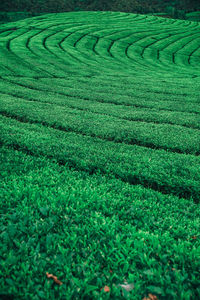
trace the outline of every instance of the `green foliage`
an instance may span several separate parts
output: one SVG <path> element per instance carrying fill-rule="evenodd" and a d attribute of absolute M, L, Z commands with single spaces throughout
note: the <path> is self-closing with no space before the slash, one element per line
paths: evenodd
<path fill-rule="evenodd" d="M 198 299 L 200 295 L 199 282 L 199 256 L 200 136 L 199 107 L 200 74 L 199 23 L 195 22 L 116 12 L 78 12 L 47 14 L 1 25 L 0 34 L 0 131 L 1 189 L 0 213 L 0 298 L 55 299 L 142 299 L 149 293 L 155 294 L 159 299 L 185 300 Z M 47 272 L 56 276 L 63 284 L 59 286 L 50 278 L 46 277 Z M 130 291 L 123 290 L 124 284 L 132 287 Z M 110 291 L 105 293 L 104 286 L 109 286 Z M 92 7 L 92 1 L 86 3 Z"/>
<path fill-rule="evenodd" d="M 184 11 L 182 10 L 191 11 L 200 9 L 199 1 L 195 0 L 176 0 L 172 1 L 154 0 L 156 1 L 146 0 L 141 1 L 139 0 L 108 0 L 110 1 L 102 0 L 59 0 L 55 1 L 51 0 L 11 0 L 9 1 L 4 1 L 0 3 L 0 11 L 23 11 L 31 13 L 50 12 L 76 11 L 82 10 L 111 11 L 120 11 L 142 13 L 148 13 L 163 12 L 167 6 L 173 8 L 176 12 L 177 10 Z M 171 11 L 170 16 L 172 12 L 172 15 L 177 17 L 177 14 Z"/>
<path fill-rule="evenodd" d="M 184 19 L 186 18 L 185 11 L 186 10 L 182 10 L 175 8 L 177 7 L 171 6 L 167 6 L 165 10 L 166 13 L 173 18 Z"/>
<path fill-rule="evenodd" d="M 187 13 L 186 16 L 187 20 L 196 21 L 198 21 L 199 23 L 200 19 L 200 11 L 195 12 Z"/>
<path fill-rule="evenodd" d="M 39 13 L 22 12 L 0 12 L 0 23 L 4 23 L 14 21 L 18 21 L 18 20 L 27 18 L 32 16 L 39 15 Z"/>
<path fill-rule="evenodd" d="M 159 298 L 186 299 L 198 297 L 199 293 L 198 285 L 199 265 L 198 254 L 199 213 L 199 209 L 193 202 L 162 194 L 137 186 L 132 186 L 115 179 L 99 175 L 90 175 L 60 166 L 44 158 L 35 158 L 18 151 L 1 148 L 1 165 L 4 171 L 1 175 L 4 181 L 1 208 L 0 236 L 1 244 L 0 254 L 2 258 L 0 290 L 6 295 L 14 295 L 16 300 L 25 294 L 34 299 L 61 299 L 66 298 L 71 299 L 83 297 L 97 299 L 106 297 L 101 288 L 107 284 L 111 289 L 110 297 L 121 297 L 119 285 L 125 280 L 134 283 L 134 289 L 128 294 L 134 299 L 140 299 L 149 292 L 156 294 Z M 55 274 L 64 283 L 59 287 L 46 278 L 46 272 Z M 196 235 L 198 239 L 192 239 Z"/>

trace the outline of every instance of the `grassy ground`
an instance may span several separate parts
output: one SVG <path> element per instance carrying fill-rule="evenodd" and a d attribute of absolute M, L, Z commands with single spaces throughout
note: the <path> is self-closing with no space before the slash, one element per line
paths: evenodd
<path fill-rule="evenodd" d="M 200 24 L 193 22 L 130 14 L 106 12 L 77 12 L 73 13 L 50 14 L 1 25 L 0 30 L 0 71 L 1 189 L 0 240 L 1 244 L 0 295 L 3 299 L 142 299 L 150 293 L 161 299 L 191 300 L 200 298 L 199 260 L 200 256 L 199 230 L 200 160 L 200 107 L 199 103 L 200 73 Z M 58 277 L 62 284 L 46 277 L 47 272 Z"/>

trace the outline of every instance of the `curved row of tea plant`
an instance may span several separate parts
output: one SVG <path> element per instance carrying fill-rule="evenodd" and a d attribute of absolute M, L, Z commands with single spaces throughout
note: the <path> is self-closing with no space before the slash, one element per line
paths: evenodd
<path fill-rule="evenodd" d="M 173 65 L 173 73 L 179 72 L 193 74 L 196 64 L 199 63 L 199 24 L 194 22 L 175 20 L 167 20 L 154 17 L 126 14 L 96 12 L 74 13 L 42 16 L 5 25 L 2 25 L 0 37 L 1 42 L 4 46 L 2 50 L 5 59 L 2 63 L 2 67 L 1 74 L 19 75 L 31 77 L 40 75 L 41 76 L 66 77 L 66 62 L 68 66 L 67 71 L 68 74 L 74 74 L 78 72 L 81 75 L 91 74 L 92 75 L 107 71 L 107 75 L 111 74 L 115 71 L 120 75 L 124 74 L 124 69 L 126 66 L 126 76 L 141 71 L 161 73 Z M 19 65 L 15 66 L 18 61 Z"/>

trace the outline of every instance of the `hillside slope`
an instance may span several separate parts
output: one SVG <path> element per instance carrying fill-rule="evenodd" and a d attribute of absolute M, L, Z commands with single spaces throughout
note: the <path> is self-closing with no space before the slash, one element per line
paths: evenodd
<path fill-rule="evenodd" d="M 0 240 L 3 246 L 0 251 L 3 261 L 1 267 L 0 295 L 7 297 L 12 294 L 15 300 L 27 294 L 27 299 L 78 299 L 83 296 L 87 299 L 123 299 L 130 296 L 131 299 L 141 299 L 150 292 L 160 299 L 194 299 L 200 297 L 199 280 L 199 247 L 200 143 L 200 23 L 132 14 L 108 12 L 78 12 L 73 13 L 49 14 L 2 25 L 0 31 L 0 106 L 2 187 Z M 55 275 L 64 283 L 60 287 L 46 279 L 46 271 Z M 118 286 L 126 281 L 135 285 L 128 293 Z M 109 286 L 110 292 L 104 292 L 103 286 Z"/>

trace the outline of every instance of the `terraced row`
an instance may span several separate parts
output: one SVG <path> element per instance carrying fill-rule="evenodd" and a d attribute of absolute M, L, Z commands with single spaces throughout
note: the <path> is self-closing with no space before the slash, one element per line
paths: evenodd
<path fill-rule="evenodd" d="M 73 138 L 78 150 L 87 141 L 99 160 L 101 155 L 96 149 L 97 145 L 105 146 L 105 158 L 113 160 L 118 159 L 115 152 L 125 151 L 120 159 L 126 164 L 130 151 L 138 153 L 140 159 L 132 159 L 133 166 L 128 168 L 128 175 L 113 171 L 116 176 L 133 184 L 138 183 L 150 188 L 188 198 L 198 201 L 197 178 L 190 171 L 191 163 L 187 163 L 187 169 L 182 173 L 181 168 L 184 161 L 191 160 L 195 174 L 199 169 L 200 137 L 199 75 L 200 25 L 194 22 L 166 19 L 130 14 L 107 12 L 76 12 L 78 13 L 51 14 L 2 25 L 0 35 L 0 50 L 1 56 L 0 67 L 0 91 L 1 95 L 0 112 L 2 116 L 2 143 L 37 155 L 36 147 L 41 147 L 39 140 L 35 135 L 36 142 L 34 150 L 26 141 L 35 127 L 44 138 L 52 131 L 53 141 L 47 140 L 53 150 L 56 144 L 63 145 L 59 140 L 61 134 L 70 149 Z M 177 163 L 172 176 L 171 168 L 165 167 L 163 172 L 158 166 L 153 166 L 152 157 L 148 157 L 148 168 L 157 175 L 156 168 L 165 175 L 161 178 L 138 170 L 136 165 L 142 163 L 146 151 L 157 158 L 159 166 L 164 163 L 161 157 L 164 155 L 170 166 Z M 71 152 L 70 157 L 67 148 L 61 159 L 57 148 L 54 158 L 66 162 L 72 161 L 79 168 Z M 15 138 L 16 130 L 25 132 L 25 141 L 21 144 L 21 139 Z M 106 173 L 110 167 L 101 167 L 96 162 L 92 169 Z M 82 154 L 86 170 L 91 171 L 85 149 Z M 188 182 L 181 192 L 180 185 L 184 173 Z M 49 149 L 45 147 L 39 154 L 49 157 Z M 10 140 L 7 128 L 15 128 Z M 177 172 L 178 179 L 170 183 L 170 175 L 174 178 Z M 113 149 L 110 159 L 108 149 Z M 135 179 L 129 180 L 130 175 Z"/>
<path fill-rule="evenodd" d="M 138 67 L 142 71 L 160 73 L 170 68 L 173 63 L 173 72 L 185 72 L 186 75 L 194 72 L 194 68 L 199 61 L 200 48 L 199 45 L 199 34 L 200 28 L 198 23 L 169 20 L 164 20 L 154 17 L 149 17 L 134 15 L 122 16 L 117 18 L 114 13 L 103 14 L 98 12 L 94 13 L 76 13 L 72 14 L 55 16 L 49 15 L 45 17 L 39 17 L 33 18 L 31 24 L 30 21 L 23 21 L 9 25 L 4 25 L 0 33 L 1 50 L 3 57 L 1 63 L 2 67 L 1 74 L 8 75 L 8 71 L 13 74 L 32 76 L 37 76 L 39 71 L 44 76 L 66 76 L 66 63 L 68 73 L 79 73 L 81 67 L 84 76 L 84 68 L 86 73 L 98 74 L 104 71 L 113 74 L 114 70 L 124 74 L 123 70 L 126 65 L 126 77 L 128 73 L 133 74 L 138 71 Z M 187 70 L 183 70 L 187 65 Z"/>

